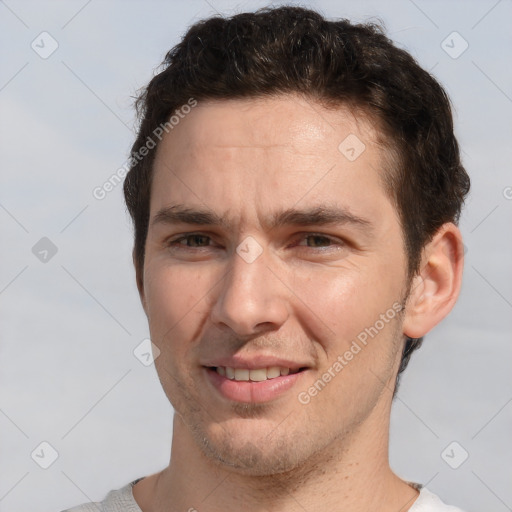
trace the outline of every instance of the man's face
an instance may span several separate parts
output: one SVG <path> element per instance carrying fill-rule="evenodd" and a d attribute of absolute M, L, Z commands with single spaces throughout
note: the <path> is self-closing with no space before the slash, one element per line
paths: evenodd
<path fill-rule="evenodd" d="M 191 429 L 188 434 L 208 457 L 244 472 L 261 475 L 287 471 L 326 450 L 336 440 L 338 446 L 368 418 L 380 425 L 385 436 L 388 410 L 402 343 L 401 319 L 396 307 L 403 302 L 406 285 L 406 259 L 398 216 L 382 185 L 384 158 L 371 124 L 363 118 L 356 119 L 347 109 L 327 110 L 319 104 L 290 95 L 261 100 L 248 99 L 199 103 L 162 141 L 156 155 L 144 269 L 143 301 L 153 342 L 162 351 L 155 362 L 161 383 L 180 420 Z"/>

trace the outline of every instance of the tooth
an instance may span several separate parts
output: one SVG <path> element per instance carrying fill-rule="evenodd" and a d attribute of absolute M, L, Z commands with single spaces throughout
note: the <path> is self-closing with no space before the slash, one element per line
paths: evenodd
<path fill-rule="evenodd" d="M 289 368 L 281 367 L 280 370 L 280 374 L 284 376 L 288 375 L 290 373 L 290 369 Z"/>
<path fill-rule="evenodd" d="M 222 376 L 226 376 L 226 369 L 223 367 L 217 367 L 216 370 L 218 374 Z"/>
<path fill-rule="evenodd" d="M 251 369 L 249 373 L 250 380 L 253 381 L 263 381 L 267 380 L 267 372 L 265 368 L 261 369 Z"/>
<path fill-rule="evenodd" d="M 226 367 L 225 369 L 226 373 L 226 377 L 231 380 L 235 378 L 235 372 L 233 368 L 231 367 Z"/>
<path fill-rule="evenodd" d="M 269 379 L 278 377 L 281 375 L 281 371 L 280 367 L 274 366 L 275 367 L 271 367 L 267 368 L 267 378 Z"/>
<path fill-rule="evenodd" d="M 249 369 L 235 369 L 234 372 L 234 376 L 235 380 L 240 381 L 248 381 L 249 379 Z"/>

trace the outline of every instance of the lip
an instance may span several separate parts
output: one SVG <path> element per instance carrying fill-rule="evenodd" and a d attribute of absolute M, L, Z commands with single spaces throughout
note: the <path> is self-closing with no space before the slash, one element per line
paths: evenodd
<path fill-rule="evenodd" d="M 276 366 L 290 368 L 291 371 L 296 371 L 302 368 L 308 368 L 310 365 L 303 363 L 270 356 L 261 355 L 250 357 L 251 358 L 235 355 L 230 357 L 217 359 L 202 363 L 202 366 L 209 367 L 229 367 L 243 369 L 253 369 L 266 368 Z"/>
<path fill-rule="evenodd" d="M 206 379 L 221 396 L 230 401 L 242 403 L 263 403 L 275 400 L 291 389 L 303 376 L 307 370 L 258 382 L 248 381 L 238 381 L 232 380 L 218 374 L 215 368 L 205 366 L 203 369 L 206 375 Z M 238 368 L 243 368 L 254 369 L 263 367 L 255 365 L 256 366 L 235 366 Z M 273 364 L 268 366 L 288 366 L 285 362 L 284 364 Z M 297 369 L 301 367 L 294 363 L 293 367 Z M 224 364 L 218 364 L 218 366 L 224 366 Z M 231 366 L 231 364 L 225 366 Z"/>

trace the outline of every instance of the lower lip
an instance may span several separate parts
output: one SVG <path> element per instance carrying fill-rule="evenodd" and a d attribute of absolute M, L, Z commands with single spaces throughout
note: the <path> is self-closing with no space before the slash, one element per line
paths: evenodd
<path fill-rule="evenodd" d="M 232 401 L 246 403 L 262 403 L 272 401 L 292 388 L 301 377 L 304 371 L 259 382 L 247 381 L 238 381 L 232 380 L 218 374 L 216 370 L 211 368 L 205 368 L 208 379 L 222 396 L 227 399 Z"/>

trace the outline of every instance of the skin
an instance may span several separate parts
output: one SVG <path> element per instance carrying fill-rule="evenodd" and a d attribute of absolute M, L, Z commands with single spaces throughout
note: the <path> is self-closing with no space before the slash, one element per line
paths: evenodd
<path fill-rule="evenodd" d="M 176 510 L 239 511 L 241 500 L 245 511 L 343 510 L 349 512 L 376 509 L 395 512 L 408 510 L 419 493 L 391 471 L 388 460 L 388 437 L 392 395 L 405 335 L 421 337 L 449 313 L 459 294 L 463 262 L 461 235 L 455 224 L 446 223 L 424 249 L 421 270 L 411 283 L 407 281 L 407 260 L 397 213 L 381 182 L 387 155 L 377 141 L 376 123 L 343 107 L 329 110 L 310 99 L 287 95 L 268 98 L 201 102 L 163 140 L 157 150 L 143 275 L 138 275 L 141 300 L 149 322 L 151 338 L 161 352 L 154 362 L 164 390 L 175 410 L 171 462 L 165 470 L 144 479 L 133 487 L 134 498 L 144 512 Z M 237 402 L 226 398 L 211 384 L 205 366 L 221 358 L 241 357 L 250 358 L 263 355 L 294 361 L 303 368 L 290 389 L 265 403 Z M 371 326 L 396 303 L 405 305 L 405 310 L 389 321 L 307 405 L 297 398 L 325 374 L 364 329 Z M 337 208 L 365 220 L 366 224 L 345 222 L 316 225 L 312 219 L 270 227 L 271 216 L 292 208 L 300 211 Z M 213 213 L 225 220 L 223 224 L 164 223 L 155 221 L 158 211 L 175 205 Z M 359 158 L 351 162 L 337 148 L 349 134 L 355 134 L 366 146 Z M 237 253 L 237 247 L 246 247 L 247 236 L 256 240 L 263 252 L 250 264 Z"/>

